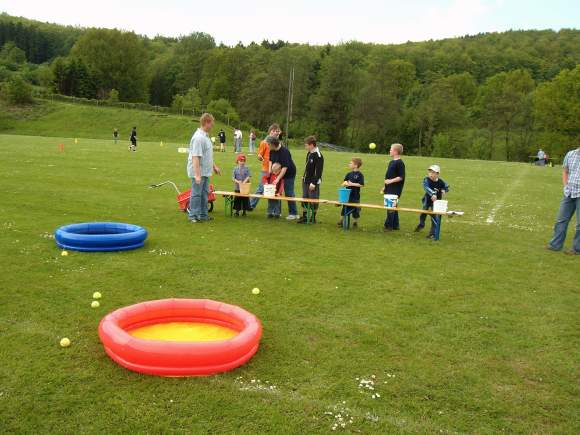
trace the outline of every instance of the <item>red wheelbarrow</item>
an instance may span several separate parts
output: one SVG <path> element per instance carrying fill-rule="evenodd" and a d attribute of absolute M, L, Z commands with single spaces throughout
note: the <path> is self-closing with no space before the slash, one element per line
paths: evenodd
<path fill-rule="evenodd" d="M 177 199 L 179 208 L 181 211 L 189 213 L 189 206 L 191 194 L 191 188 L 184 192 L 180 192 L 175 183 L 171 181 L 167 181 L 157 184 L 153 184 L 148 187 L 153 188 L 158 188 L 165 185 L 169 184 L 173 186 L 177 194 Z M 212 212 L 214 207 L 214 203 L 216 196 L 214 192 L 214 188 L 213 184 L 209 184 L 208 201 L 208 212 Z"/>

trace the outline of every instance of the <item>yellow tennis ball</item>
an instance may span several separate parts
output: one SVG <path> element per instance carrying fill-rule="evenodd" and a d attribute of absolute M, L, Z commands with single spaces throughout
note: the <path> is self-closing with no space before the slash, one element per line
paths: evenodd
<path fill-rule="evenodd" d="M 93 299 L 100 299 L 102 296 L 100 292 L 94 292 L 93 295 Z"/>
<path fill-rule="evenodd" d="M 374 143 L 370 143 L 369 145 L 369 149 L 373 150 L 376 149 L 376 144 Z"/>
<path fill-rule="evenodd" d="M 91 307 L 94 308 L 98 308 L 100 305 L 101 304 L 97 301 L 93 301 L 91 304 Z"/>
<path fill-rule="evenodd" d="M 256 287 L 257 288 L 253 288 L 252 290 L 252 294 L 256 295 L 259 294 L 260 294 L 260 289 Z"/>
<path fill-rule="evenodd" d="M 68 255 L 68 251 L 64 250 L 61 252 L 61 256 L 66 256 Z"/>
<path fill-rule="evenodd" d="M 60 346 L 63 347 L 69 347 L 71 343 L 69 339 L 65 337 L 60 340 Z"/>

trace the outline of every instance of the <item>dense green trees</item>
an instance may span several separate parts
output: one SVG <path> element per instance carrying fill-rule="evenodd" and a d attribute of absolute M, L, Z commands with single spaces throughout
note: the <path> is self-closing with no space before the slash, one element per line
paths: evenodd
<path fill-rule="evenodd" d="M 184 113 L 193 114 L 207 108 L 223 119 L 238 123 L 242 120 L 264 130 L 273 120 L 285 124 L 290 72 L 295 71 L 290 137 L 299 137 L 314 133 L 322 140 L 365 150 L 369 142 L 377 142 L 382 153 L 394 141 L 405 143 L 407 152 L 450 157 L 523 160 L 540 145 L 556 158 L 577 141 L 580 134 L 579 92 L 580 34 L 578 30 L 517 31 L 476 35 L 443 40 L 390 45 L 350 42 L 333 46 L 316 46 L 266 41 L 231 47 L 216 44 L 212 36 L 199 32 L 178 38 L 157 37 L 152 39 L 116 30 L 71 28 L 0 16 L 0 82 L 18 73 L 35 86 L 50 86 L 57 92 L 69 95 L 171 106 Z"/>

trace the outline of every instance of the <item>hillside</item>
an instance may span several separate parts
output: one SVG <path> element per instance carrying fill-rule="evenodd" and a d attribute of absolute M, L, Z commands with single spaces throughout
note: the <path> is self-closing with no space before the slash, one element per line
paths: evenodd
<path fill-rule="evenodd" d="M 131 128 L 136 125 L 140 141 L 161 141 L 177 143 L 188 143 L 192 133 L 198 126 L 198 121 L 187 116 L 171 115 L 145 111 L 103 107 L 97 107 L 57 102 L 49 102 L 43 101 L 30 107 L 22 108 L 9 108 L 0 104 L 0 133 L 24 135 L 34 135 L 52 137 L 72 137 L 102 139 L 111 139 L 113 129 L 118 127 L 121 140 L 128 140 Z M 215 132 L 222 127 L 231 139 L 233 130 L 222 123 L 216 122 Z"/>

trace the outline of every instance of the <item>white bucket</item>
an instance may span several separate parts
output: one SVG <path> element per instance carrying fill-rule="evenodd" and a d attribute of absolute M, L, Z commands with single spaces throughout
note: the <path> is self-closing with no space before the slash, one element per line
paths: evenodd
<path fill-rule="evenodd" d="M 180 147 L 178 149 L 178 153 L 188 153 L 188 148 Z"/>
<path fill-rule="evenodd" d="M 436 212 L 442 213 L 446 213 L 448 208 L 448 201 L 446 200 L 436 200 L 433 204 L 433 211 Z"/>
<path fill-rule="evenodd" d="M 276 187 L 274 184 L 265 184 L 263 193 L 264 197 L 275 197 Z"/>
<path fill-rule="evenodd" d="M 397 207 L 398 203 L 398 195 L 389 194 L 385 194 L 384 197 L 384 206 L 387 207 Z"/>

